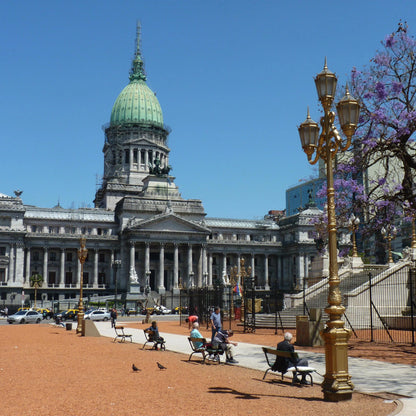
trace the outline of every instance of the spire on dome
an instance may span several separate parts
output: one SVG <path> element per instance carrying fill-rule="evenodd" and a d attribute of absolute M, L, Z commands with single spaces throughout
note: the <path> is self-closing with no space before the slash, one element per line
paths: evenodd
<path fill-rule="evenodd" d="M 141 26 L 140 21 L 137 22 L 136 37 L 136 48 L 135 55 L 134 59 L 132 63 L 132 67 L 129 78 L 131 80 L 129 81 L 140 80 L 146 81 L 146 77 L 144 69 L 144 64 L 141 55 L 140 45 L 141 43 Z"/>

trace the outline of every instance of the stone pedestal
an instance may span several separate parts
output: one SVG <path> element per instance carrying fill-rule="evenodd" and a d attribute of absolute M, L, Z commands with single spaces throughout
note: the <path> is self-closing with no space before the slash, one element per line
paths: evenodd
<path fill-rule="evenodd" d="M 130 283 L 130 293 L 134 294 L 138 294 L 142 293 L 140 291 L 140 284 L 138 283 Z"/>

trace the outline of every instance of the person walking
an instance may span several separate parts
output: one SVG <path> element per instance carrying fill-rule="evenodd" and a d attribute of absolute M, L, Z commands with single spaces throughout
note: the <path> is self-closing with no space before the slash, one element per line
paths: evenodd
<path fill-rule="evenodd" d="M 212 333 L 211 342 L 213 342 L 214 338 L 216 333 L 221 330 L 222 326 L 221 324 L 221 320 L 220 307 L 216 306 L 218 307 L 215 307 L 214 311 L 211 315 L 210 320 L 211 321 Z"/>
<path fill-rule="evenodd" d="M 110 313 L 111 321 L 111 326 L 113 329 L 116 325 L 117 315 L 117 311 L 115 307 L 113 307 Z"/>

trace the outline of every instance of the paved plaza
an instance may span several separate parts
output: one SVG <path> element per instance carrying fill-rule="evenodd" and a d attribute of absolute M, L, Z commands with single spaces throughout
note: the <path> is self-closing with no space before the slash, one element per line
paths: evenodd
<path fill-rule="evenodd" d="M 402 410 L 398 414 L 402 416 L 414 416 L 416 412 L 416 366 L 399 364 L 349 357 L 349 369 L 356 391 L 367 393 L 390 393 L 401 396 L 400 400 L 403 405 Z M 260 345 L 239 342 L 236 348 L 236 358 L 239 362 L 238 366 L 264 371 L 268 368 Z M 167 340 L 167 350 L 190 355 L 191 352 L 187 336 L 174 334 L 160 333 Z M 323 379 L 319 374 L 325 374 L 325 356 L 321 353 L 305 352 L 300 349 L 297 349 L 301 356 L 307 357 L 310 365 L 316 369 L 318 374 L 314 374 L 314 382 L 321 383 Z M 108 322 L 96 323 L 101 336 L 114 337 L 114 331 Z M 142 329 L 129 328 L 128 332 L 132 335 L 133 342 L 142 344 L 146 341 Z M 120 320 L 117 325 L 124 325 Z M 124 322 L 126 326 L 130 322 Z"/>

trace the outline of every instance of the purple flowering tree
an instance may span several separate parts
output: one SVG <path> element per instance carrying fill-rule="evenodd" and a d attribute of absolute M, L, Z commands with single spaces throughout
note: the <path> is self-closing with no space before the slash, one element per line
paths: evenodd
<path fill-rule="evenodd" d="M 361 104 L 359 125 L 355 134 L 350 152 L 346 152 L 338 162 L 335 175 L 336 203 L 338 223 L 341 227 L 352 213 L 362 215 L 363 219 L 360 229 L 364 237 L 377 234 L 385 224 L 391 224 L 399 216 L 406 220 L 416 213 L 416 190 L 413 179 L 416 175 L 416 41 L 408 32 L 407 24 L 399 23 L 398 30 L 388 35 L 368 66 L 362 69 L 353 68 L 349 85 L 351 93 Z M 383 246 L 380 250 L 384 252 L 384 244 L 378 239 Z"/>

